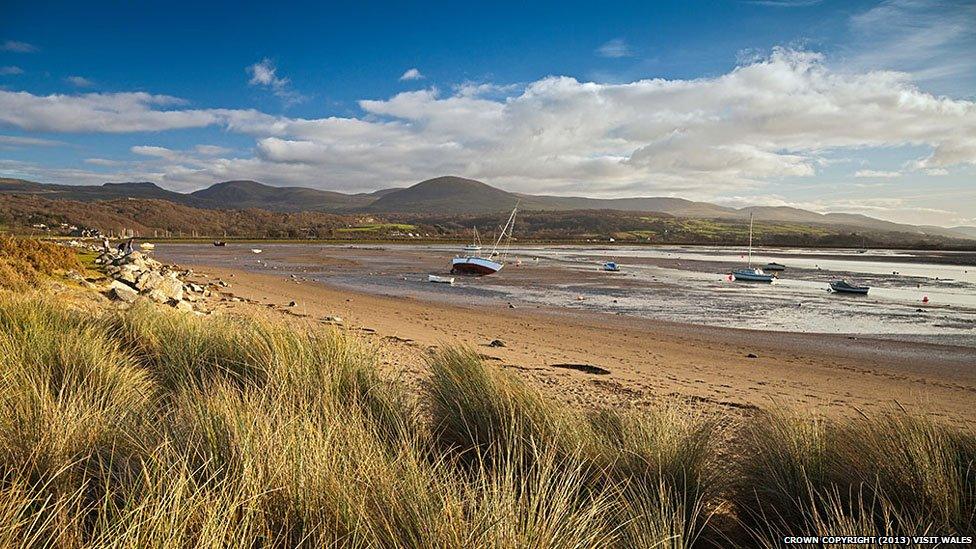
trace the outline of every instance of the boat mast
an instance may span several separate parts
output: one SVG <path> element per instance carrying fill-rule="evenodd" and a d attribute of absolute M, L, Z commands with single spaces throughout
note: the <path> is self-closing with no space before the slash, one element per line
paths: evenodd
<path fill-rule="evenodd" d="M 750 213 L 750 219 L 749 240 L 748 263 L 748 267 L 751 267 L 752 255 L 753 231 L 753 213 Z"/>
<path fill-rule="evenodd" d="M 502 230 L 491 251 L 489 258 L 494 257 L 498 247 L 503 239 L 507 232 L 510 236 L 512 230 L 514 226 L 514 220 L 516 215 L 517 209 L 519 202 L 517 202 L 516 205 Z"/>

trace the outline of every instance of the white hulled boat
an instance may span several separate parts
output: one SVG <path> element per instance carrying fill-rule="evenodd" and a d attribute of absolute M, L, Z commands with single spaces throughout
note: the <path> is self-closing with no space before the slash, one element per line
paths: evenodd
<path fill-rule="evenodd" d="M 753 230 L 753 215 L 750 213 L 749 248 L 749 256 L 747 268 L 734 270 L 732 274 L 735 280 L 739 281 L 762 282 L 771 283 L 775 277 L 771 274 L 767 274 L 761 269 L 756 267 L 752 267 L 752 252 Z"/>
<path fill-rule="evenodd" d="M 472 243 L 464 246 L 463 250 L 465 254 L 470 255 L 476 255 L 481 252 L 482 248 L 478 231 L 476 226 L 473 229 L 474 235 Z"/>
<path fill-rule="evenodd" d="M 481 276 L 495 273 L 502 269 L 505 264 L 495 260 L 498 255 L 498 248 L 501 243 L 506 237 L 511 238 L 512 232 L 514 225 L 518 204 L 516 204 L 491 251 L 487 256 L 482 255 L 479 253 L 466 253 L 465 255 L 456 257 L 452 260 L 452 273 L 457 273 Z"/>

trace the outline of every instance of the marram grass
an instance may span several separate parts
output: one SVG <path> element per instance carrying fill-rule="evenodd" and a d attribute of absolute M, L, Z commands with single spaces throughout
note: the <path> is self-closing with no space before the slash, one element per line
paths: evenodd
<path fill-rule="evenodd" d="M 973 530 L 974 436 L 904 412 L 846 421 L 828 421 L 784 414 L 763 414 L 747 423 L 733 452 L 722 446 L 729 437 L 714 420 L 674 409 L 584 412 L 559 405 L 506 371 L 484 365 L 470 350 L 452 349 L 431 357 L 429 382 L 422 394 L 409 394 L 402 384 L 379 375 L 369 348 L 337 331 L 302 330 L 255 320 L 194 317 L 145 305 L 97 318 L 77 313 L 43 297 L 0 295 L 0 547 L 117 547 L 608 547 L 777 546 L 784 533 L 961 533 Z M 715 522 L 716 511 L 735 517 Z"/>

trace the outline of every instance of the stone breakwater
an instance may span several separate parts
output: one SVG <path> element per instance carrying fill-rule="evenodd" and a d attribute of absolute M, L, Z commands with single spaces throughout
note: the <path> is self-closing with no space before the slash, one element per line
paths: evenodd
<path fill-rule="evenodd" d="M 163 264 L 143 252 L 135 251 L 125 254 L 115 249 L 106 250 L 92 245 L 90 249 L 100 253 L 93 262 L 100 266 L 110 280 L 108 287 L 103 289 L 110 298 L 126 303 L 133 303 L 142 296 L 155 302 L 171 306 L 181 311 L 202 313 L 207 312 L 204 301 L 211 296 L 211 290 L 205 286 L 185 280 L 194 273 L 189 270 Z"/>

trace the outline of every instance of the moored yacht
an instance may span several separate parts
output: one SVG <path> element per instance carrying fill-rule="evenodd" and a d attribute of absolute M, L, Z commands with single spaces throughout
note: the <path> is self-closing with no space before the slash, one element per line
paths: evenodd
<path fill-rule="evenodd" d="M 761 282 L 769 283 L 775 278 L 773 275 L 765 273 L 762 269 L 752 266 L 753 219 L 753 215 L 750 213 L 749 244 L 749 255 L 748 264 L 746 268 L 734 270 L 731 275 L 738 281 Z"/>
<path fill-rule="evenodd" d="M 473 253 L 466 253 L 465 255 L 456 257 L 452 260 L 452 273 L 457 273 L 474 275 L 479 276 L 494 274 L 503 268 L 504 264 L 495 259 L 499 255 L 498 248 L 501 243 L 506 237 L 511 239 L 512 232 L 516 215 L 518 204 L 516 204 L 492 249 L 490 253 L 485 256 L 477 252 Z M 466 246 L 465 251 L 469 251 Z M 480 252 L 480 245 L 478 249 Z"/>

